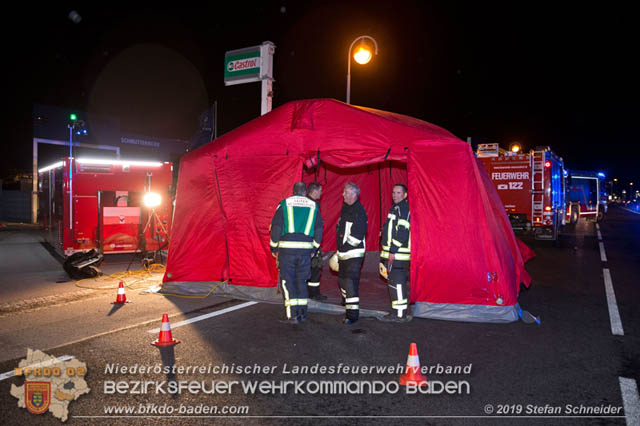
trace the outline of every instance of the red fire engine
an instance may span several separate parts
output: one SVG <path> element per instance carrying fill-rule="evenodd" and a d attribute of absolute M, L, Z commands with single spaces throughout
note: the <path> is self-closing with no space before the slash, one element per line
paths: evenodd
<path fill-rule="evenodd" d="M 39 170 L 39 212 L 40 222 L 46 231 L 46 238 L 56 251 L 66 256 L 95 249 L 101 254 L 114 253 L 132 253 L 142 251 L 166 250 L 171 223 L 172 202 L 169 191 L 172 183 L 172 163 L 74 158 L 66 158 L 59 162 Z"/>
<path fill-rule="evenodd" d="M 477 151 L 477 157 L 481 160 L 496 188 L 514 229 L 521 229 L 534 232 L 536 239 L 547 239 L 556 240 L 558 235 L 558 228 L 566 223 L 565 206 L 564 166 L 563 159 L 552 152 L 549 147 L 538 147 L 528 153 L 515 153 L 501 149 L 497 143 L 479 144 Z"/>

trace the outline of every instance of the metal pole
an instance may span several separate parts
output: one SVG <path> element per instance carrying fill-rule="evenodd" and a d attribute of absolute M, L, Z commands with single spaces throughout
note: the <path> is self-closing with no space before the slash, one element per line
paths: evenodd
<path fill-rule="evenodd" d="M 70 229 L 73 230 L 73 211 L 72 178 L 73 172 L 72 170 L 73 166 L 72 161 L 73 155 L 72 150 L 73 126 L 68 124 L 69 132 L 69 138 L 70 136 L 69 145 L 69 207 Z"/>
<path fill-rule="evenodd" d="M 32 186 L 32 195 L 31 199 L 32 203 L 31 206 L 31 220 L 32 224 L 37 224 L 38 200 L 38 170 L 37 166 L 38 152 L 38 142 L 34 138 L 33 145 L 33 158 L 32 165 L 33 169 Z"/>

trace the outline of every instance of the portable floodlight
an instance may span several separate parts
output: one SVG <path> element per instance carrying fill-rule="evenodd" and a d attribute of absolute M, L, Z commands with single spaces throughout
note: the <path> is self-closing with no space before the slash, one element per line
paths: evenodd
<path fill-rule="evenodd" d="M 161 197 L 159 194 L 152 192 L 146 192 L 143 198 L 144 205 L 147 207 L 153 208 L 159 206 L 161 203 Z"/>

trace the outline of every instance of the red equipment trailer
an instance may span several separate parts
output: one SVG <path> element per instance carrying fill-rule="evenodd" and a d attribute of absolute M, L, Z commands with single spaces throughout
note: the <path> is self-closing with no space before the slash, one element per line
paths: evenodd
<path fill-rule="evenodd" d="M 59 162 L 39 170 L 39 219 L 45 230 L 47 240 L 56 251 L 65 256 L 96 249 L 100 254 L 144 252 L 167 249 L 172 215 L 172 203 L 170 192 L 172 181 L 172 163 L 74 158 L 66 158 Z"/>
<path fill-rule="evenodd" d="M 513 228 L 534 232 L 536 239 L 547 239 L 556 240 L 560 226 L 566 224 L 564 166 L 563 159 L 552 152 L 549 147 L 538 147 L 528 153 L 513 153 L 500 148 L 496 142 L 488 144 L 479 144 L 476 155 L 483 164 L 496 188 L 511 222 Z"/>

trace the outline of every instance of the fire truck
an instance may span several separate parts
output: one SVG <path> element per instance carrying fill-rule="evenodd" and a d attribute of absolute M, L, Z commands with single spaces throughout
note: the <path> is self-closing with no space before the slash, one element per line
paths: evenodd
<path fill-rule="evenodd" d="M 564 167 L 563 159 L 552 152 L 549 147 L 537 147 L 528 153 L 515 153 L 501 149 L 497 143 L 478 144 L 476 155 L 484 165 L 503 203 L 513 228 L 533 232 L 536 239 L 556 240 L 559 232 L 559 227 L 566 224 L 566 215 Z"/>
<path fill-rule="evenodd" d="M 570 170 L 567 176 L 567 215 L 570 219 L 572 223 L 577 223 L 580 217 L 589 218 L 598 222 L 602 221 L 607 211 L 607 195 L 605 191 L 604 178 L 604 173 Z"/>
<path fill-rule="evenodd" d="M 100 255 L 112 253 L 129 253 L 167 250 L 171 224 L 172 202 L 170 195 L 172 180 L 172 163 L 95 159 L 89 158 L 64 158 L 63 160 L 39 170 L 39 220 L 45 231 L 45 238 L 56 251 L 65 257 L 95 249 Z"/>

